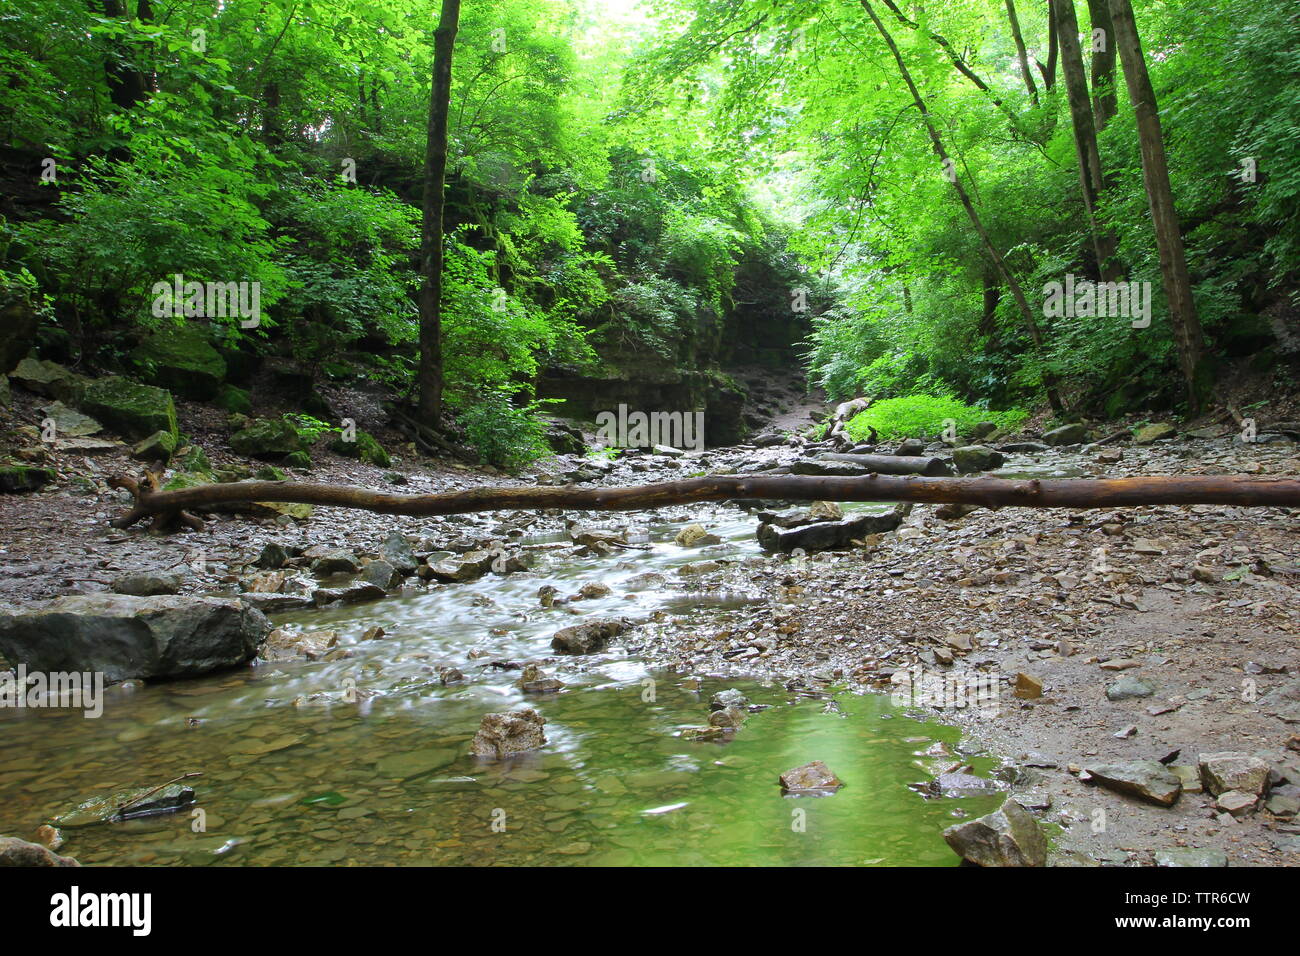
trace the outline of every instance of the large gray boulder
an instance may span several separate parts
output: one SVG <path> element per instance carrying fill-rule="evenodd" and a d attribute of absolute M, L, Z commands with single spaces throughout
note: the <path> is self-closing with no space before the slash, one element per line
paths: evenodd
<path fill-rule="evenodd" d="M 0 615 L 0 655 L 13 664 L 25 664 L 29 670 L 47 672 L 100 672 L 109 682 L 140 678 L 186 678 L 250 662 L 272 627 L 264 615 L 238 599 L 182 596 L 141 596 L 101 593 L 66 597 L 35 603 Z"/>

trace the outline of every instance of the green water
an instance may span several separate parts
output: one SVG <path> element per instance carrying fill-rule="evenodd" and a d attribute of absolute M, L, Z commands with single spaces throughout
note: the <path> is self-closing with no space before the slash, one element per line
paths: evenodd
<path fill-rule="evenodd" d="M 998 795 L 928 799 L 908 787 L 957 762 L 957 730 L 907 718 L 880 695 L 837 695 L 839 713 L 827 711 L 826 699 L 798 696 L 773 683 L 711 679 L 651 670 L 614 649 L 555 672 L 569 685 L 557 695 L 524 695 L 512 684 L 519 672 L 494 669 L 490 661 L 545 658 L 550 633 L 587 615 L 654 611 L 725 618 L 743 597 L 693 596 L 670 585 L 639 587 L 634 576 L 714 555 L 676 548 L 668 527 L 646 528 L 647 551 L 601 559 L 546 558 L 534 573 L 484 579 L 352 608 L 284 614 L 276 621 L 336 629 L 355 657 L 331 662 L 271 665 L 200 680 L 108 691 L 102 718 L 57 710 L 0 711 L 0 833 L 30 838 L 40 823 L 105 790 L 154 785 L 193 772 L 199 812 L 65 831 L 65 852 L 87 864 L 282 865 L 562 864 L 951 865 L 957 862 L 939 834 L 959 816 L 982 815 L 999 802 Z M 483 713 L 533 706 L 546 717 L 545 750 L 498 763 L 468 756 L 469 741 Z M 712 692 L 737 686 L 762 709 L 726 744 L 682 739 L 682 729 L 706 724 Z M 786 798 L 777 783 L 781 773 L 812 760 L 824 760 L 846 785 L 830 798 Z M 594 578 L 612 585 L 612 596 L 568 608 L 539 608 L 534 595 L 540 583 L 555 583 L 567 592 Z M 720 510 L 710 524 L 726 538 L 718 551 L 736 559 L 752 549 L 753 520 Z M 467 682 L 443 687 L 436 676 L 439 663 L 462 668 Z M 383 641 L 356 641 L 374 623 L 391 632 Z"/>

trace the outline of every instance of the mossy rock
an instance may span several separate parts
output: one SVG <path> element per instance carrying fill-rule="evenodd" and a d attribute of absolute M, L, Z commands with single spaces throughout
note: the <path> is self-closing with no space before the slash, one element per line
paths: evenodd
<path fill-rule="evenodd" d="M 230 437 L 230 445 L 236 453 L 250 457 L 268 460 L 280 460 L 306 449 L 302 436 L 292 422 L 284 418 L 255 420 Z"/>
<path fill-rule="evenodd" d="M 0 375 L 0 407 L 8 407 L 12 400 L 10 384 L 7 376 Z"/>
<path fill-rule="evenodd" d="M 213 478 L 210 474 L 199 472 L 179 472 L 163 486 L 163 490 L 178 490 L 213 483 Z"/>
<path fill-rule="evenodd" d="M 54 398 L 73 405 L 81 397 L 86 387 L 87 379 L 54 362 L 24 357 L 9 374 L 9 378 L 15 383 L 36 394 Z"/>
<path fill-rule="evenodd" d="M 309 454 L 303 450 L 289 454 L 282 463 L 288 467 L 303 469 L 309 469 L 313 467 L 313 462 Z"/>
<path fill-rule="evenodd" d="M 331 443 L 330 449 L 338 454 L 359 459 L 364 462 L 383 467 L 389 467 L 391 463 L 390 456 L 378 441 L 367 432 L 357 429 L 354 441 L 346 441 L 341 435 Z"/>
<path fill-rule="evenodd" d="M 56 476 L 52 469 L 22 465 L 0 465 L 0 493 L 20 493 L 34 491 L 54 481 Z"/>
<path fill-rule="evenodd" d="M 254 476 L 257 480 L 266 481 L 285 481 L 288 477 L 284 471 L 272 465 L 264 465 L 256 471 Z"/>
<path fill-rule="evenodd" d="M 163 388 L 139 384 L 118 375 L 92 381 L 86 387 L 79 404 L 80 409 L 127 438 L 144 439 L 159 431 L 178 434 L 175 406 L 171 394 Z"/>
<path fill-rule="evenodd" d="M 194 445 L 188 445 L 182 451 L 178 464 L 181 470 L 208 473 L 212 473 L 212 467 L 209 459 L 201 447 Z"/>
<path fill-rule="evenodd" d="M 252 406 L 250 393 L 246 390 L 230 384 L 226 384 L 221 386 L 212 402 L 215 406 L 229 412 L 247 415 L 251 414 Z"/>
<path fill-rule="evenodd" d="M 131 457 L 137 460 L 148 461 L 169 461 L 176 449 L 177 437 L 174 433 L 161 430 L 142 440 L 131 448 L 130 453 Z"/>
<path fill-rule="evenodd" d="M 144 379 L 153 384 L 171 389 L 180 394 L 194 399 L 205 400 L 215 397 L 226 376 L 226 362 L 211 344 L 205 331 L 197 325 L 187 324 L 182 326 L 166 326 L 150 336 L 130 353 L 130 359 Z"/>

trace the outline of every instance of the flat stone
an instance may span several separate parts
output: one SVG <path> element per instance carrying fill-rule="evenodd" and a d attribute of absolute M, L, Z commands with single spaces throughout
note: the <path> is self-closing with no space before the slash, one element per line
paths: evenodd
<path fill-rule="evenodd" d="M 1120 763 L 1090 765 L 1085 767 L 1086 772 L 1099 784 L 1116 792 L 1137 797 L 1160 806 L 1172 806 L 1177 800 L 1182 788 L 1179 778 L 1164 765 L 1152 760 L 1139 760 Z"/>
<path fill-rule="evenodd" d="M 1112 701 L 1120 701 L 1129 699 L 1150 697 L 1154 692 L 1154 687 L 1132 676 L 1122 678 L 1106 687 L 1106 697 Z"/>
<path fill-rule="evenodd" d="M 471 744 L 471 755 L 498 758 L 539 749 L 548 742 L 542 729 L 546 720 L 532 708 L 513 712 L 485 714 Z"/>

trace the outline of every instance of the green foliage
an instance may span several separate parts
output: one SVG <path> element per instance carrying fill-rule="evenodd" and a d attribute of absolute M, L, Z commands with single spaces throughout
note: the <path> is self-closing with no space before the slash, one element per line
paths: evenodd
<path fill-rule="evenodd" d="M 517 471 L 533 461 L 549 455 L 550 450 L 545 438 L 546 424 L 536 415 L 543 402 L 531 402 L 522 406 L 512 405 L 508 391 L 499 389 L 482 392 L 456 409 L 456 415 L 473 445 L 486 462 L 510 472 Z"/>
<path fill-rule="evenodd" d="M 1028 413 L 1020 409 L 996 412 L 966 404 L 948 395 L 915 394 L 881 401 L 853 417 L 846 425 L 846 432 L 856 441 L 866 441 L 873 427 L 879 437 L 885 439 L 898 439 L 910 437 L 931 438 L 939 435 L 951 424 L 959 435 L 981 421 L 992 421 L 1006 429 L 1015 429 L 1028 417 Z"/>

